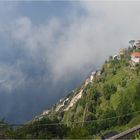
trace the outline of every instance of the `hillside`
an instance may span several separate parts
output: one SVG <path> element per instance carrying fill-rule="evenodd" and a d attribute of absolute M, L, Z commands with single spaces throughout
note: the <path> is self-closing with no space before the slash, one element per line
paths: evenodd
<path fill-rule="evenodd" d="M 130 47 L 127 49 L 120 49 L 117 55 L 111 56 L 105 62 L 100 69 L 94 72 L 85 80 L 81 86 L 74 90 L 63 99 L 62 99 L 51 108 L 45 111 L 40 115 L 35 117 L 32 121 L 27 123 L 28 126 L 22 127 L 17 129 L 14 133 L 13 137 L 20 138 L 97 138 L 103 134 L 109 131 L 115 131 L 120 132 L 127 129 L 132 127 L 140 123 L 140 64 L 132 61 L 133 54 L 139 53 L 139 49 L 134 47 Z"/>
<path fill-rule="evenodd" d="M 61 100 L 49 110 L 42 112 L 44 113 L 35 119 L 40 119 L 46 116 L 54 119 L 57 115 L 58 120 L 69 126 L 84 126 L 93 134 L 97 134 L 97 132 L 112 128 L 118 127 L 117 130 L 120 131 L 130 126 L 133 126 L 140 123 L 140 101 L 140 65 L 138 64 L 134 65 L 131 61 L 131 53 L 140 51 L 135 48 L 129 48 L 127 49 L 121 49 L 117 55 L 120 56 L 117 58 L 110 56 L 108 60 L 103 65 L 100 70 L 94 72 L 85 80 L 81 86 L 71 93 L 68 96 Z M 106 118 L 114 118 L 109 120 L 104 120 Z M 97 121 L 102 119 L 103 121 Z"/>

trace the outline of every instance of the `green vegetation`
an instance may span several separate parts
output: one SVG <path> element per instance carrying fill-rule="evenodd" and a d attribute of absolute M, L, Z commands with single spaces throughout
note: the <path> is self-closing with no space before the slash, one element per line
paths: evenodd
<path fill-rule="evenodd" d="M 80 139 L 84 138 L 88 138 L 89 137 L 89 133 L 88 133 L 87 129 L 79 127 L 76 127 L 72 128 L 67 126 L 63 124 L 59 124 L 59 121 L 56 119 L 52 120 L 46 117 L 45 117 L 39 121 L 30 122 L 30 123 L 23 125 L 25 126 L 20 126 L 14 129 L 7 124 L 3 122 L 1 123 L 0 134 L 0 140 L 1 138 L 3 139 L 7 138 L 14 139 L 53 139 L 64 139 L 62 138 L 73 139 L 80 138 Z"/>
<path fill-rule="evenodd" d="M 44 138 L 48 139 L 53 138 L 81 138 L 98 138 L 98 136 L 112 130 L 120 132 L 127 129 L 132 127 L 140 123 L 140 64 L 135 66 L 131 66 L 130 61 L 130 54 L 133 50 L 128 49 L 126 55 L 119 60 L 114 60 L 111 56 L 107 62 L 102 66 L 100 75 L 96 74 L 92 83 L 89 83 L 83 90 L 83 95 L 77 103 L 66 112 L 62 109 L 56 113 L 57 112 L 53 111 L 46 117 L 45 117 L 39 121 L 34 121 L 22 127 L 15 129 L 14 131 L 10 129 L 10 127 L 6 128 L 7 132 L 11 131 L 13 133 L 8 133 L 9 137 L 14 138 L 37 138 L 41 139 Z M 45 124 L 55 124 L 57 123 L 63 123 L 58 125 L 42 125 Z M 77 89 L 74 94 L 80 92 Z M 71 99 L 73 92 L 70 96 Z"/>
<path fill-rule="evenodd" d="M 139 133 L 134 136 L 134 140 L 140 140 L 140 134 Z"/>
<path fill-rule="evenodd" d="M 4 119 L 1 119 L 0 122 L 0 139 L 5 138 L 9 138 L 9 136 L 12 137 L 13 133 L 13 128 L 8 125 L 8 124 L 4 122 Z"/>
<path fill-rule="evenodd" d="M 36 138 L 39 139 L 43 139 L 58 138 L 62 139 L 62 138 L 66 137 L 69 129 L 67 126 L 63 125 L 56 125 L 54 124 L 59 123 L 57 119 L 53 120 L 51 120 L 45 117 L 46 118 L 41 119 L 40 121 L 36 121 L 25 125 L 25 126 L 18 128 L 14 131 L 14 138 L 21 138 L 25 139 L 23 138 L 32 139 Z"/>

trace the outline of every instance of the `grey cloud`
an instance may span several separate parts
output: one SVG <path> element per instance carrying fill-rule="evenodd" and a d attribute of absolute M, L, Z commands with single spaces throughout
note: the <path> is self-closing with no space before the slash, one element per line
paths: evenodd
<path fill-rule="evenodd" d="M 32 25 L 32 24 L 29 18 L 25 17 L 21 17 L 16 23 L 14 27 L 12 29 L 10 28 L 12 39 L 13 37 L 14 41 L 20 44 L 19 48 L 20 47 L 22 46 L 32 57 L 34 59 L 38 61 L 38 58 L 42 59 L 46 64 L 46 66 L 49 66 L 54 80 L 59 80 L 65 77 L 66 76 L 70 78 L 75 72 L 79 73 L 79 71 L 85 67 L 87 68 L 96 61 L 95 60 L 97 51 L 96 48 L 93 43 L 93 39 L 92 36 L 95 35 L 91 33 L 91 29 L 88 24 L 89 20 L 84 21 L 84 19 L 80 19 L 79 23 L 78 20 L 74 21 L 70 26 L 63 26 L 63 23 L 58 19 L 53 19 L 46 24 L 38 26 L 39 27 Z M 92 26 L 92 22 L 91 21 L 90 26 Z"/>
<path fill-rule="evenodd" d="M 17 69 L 12 66 L 5 65 L 1 64 L 0 71 L 0 75 L 1 79 L 3 79 L 0 85 L 0 89 L 3 90 L 4 90 L 9 93 L 11 93 L 11 91 L 17 88 L 21 88 L 22 85 L 23 87 L 25 80 L 24 75 Z"/>

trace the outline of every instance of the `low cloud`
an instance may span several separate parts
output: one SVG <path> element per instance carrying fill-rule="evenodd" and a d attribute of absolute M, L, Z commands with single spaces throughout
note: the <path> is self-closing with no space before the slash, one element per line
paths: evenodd
<path fill-rule="evenodd" d="M 93 28 L 94 22 L 88 17 L 84 19 L 83 17 L 80 17 L 68 25 L 64 25 L 59 19 L 53 18 L 47 23 L 38 26 L 34 25 L 28 17 L 21 17 L 15 21 L 17 22 L 12 24 L 12 28 L 8 29 L 11 35 L 12 40 L 25 50 L 28 55 L 34 60 L 38 62 L 39 61 L 43 62 L 46 67 L 49 67 L 50 72 L 55 83 L 56 82 L 65 78 L 67 79 L 72 77 L 73 76 L 77 73 L 81 72 L 82 75 L 82 73 L 88 71 L 85 69 L 91 68 L 93 64 L 94 65 L 100 65 L 102 61 L 108 53 L 106 52 L 105 54 L 105 46 L 102 46 L 97 39 L 95 35 L 95 33 L 97 29 Z M 98 58 L 98 63 L 96 60 L 98 53 L 103 57 Z"/>
<path fill-rule="evenodd" d="M 0 71 L 0 75 L 1 79 L 0 84 L 0 88 L 1 90 L 6 92 L 9 93 L 10 93 L 14 90 L 18 88 L 19 88 L 23 87 L 25 82 L 25 78 L 22 72 L 20 71 L 18 71 L 18 69 L 12 66 L 5 65 L 1 64 Z"/>

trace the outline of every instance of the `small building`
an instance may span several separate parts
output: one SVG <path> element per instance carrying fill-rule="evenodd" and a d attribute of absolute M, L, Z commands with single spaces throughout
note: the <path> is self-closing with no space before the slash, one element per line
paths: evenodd
<path fill-rule="evenodd" d="M 131 61 L 135 64 L 140 62 L 140 52 L 133 52 L 131 55 Z"/>

